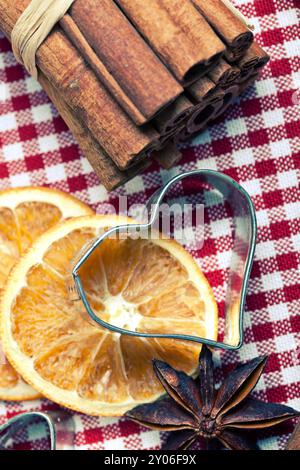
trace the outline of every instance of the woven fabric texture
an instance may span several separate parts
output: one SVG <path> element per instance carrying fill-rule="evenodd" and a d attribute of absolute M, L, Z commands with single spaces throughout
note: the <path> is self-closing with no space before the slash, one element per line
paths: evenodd
<path fill-rule="evenodd" d="M 128 196 L 129 204 L 142 203 L 173 174 L 189 169 L 208 168 L 223 172 L 237 180 L 250 194 L 257 210 L 258 226 L 258 239 L 254 264 L 248 291 L 245 319 L 245 343 L 239 352 L 219 352 L 215 353 L 217 383 L 237 364 L 262 354 L 271 355 L 266 370 L 255 391 L 255 396 L 265 401 L 283 403 L 300 409 L 300 291 L 299 283 L 300 221 L 299 167 L 300 163 L 300 65 L 299 4 L 297 0 L 236 0 L 235 5 L 254 23 L 257 41 L 271 54 L 271 61 L 255 84 L 242 95 L 215 124 L 183 148 L 184 158 L 171 172 L 166 172 L 154 164 L 141 176 L 109 195 L 99 183 L 88 162 L 82 155 L 66 126 L 38 84 L 16 63 L 7 40 L 0 34 L 0 189 L 34 184 L 55 187 L 71 193 L 91 205 L 100 213 L 107 209 L 107 202 L 117 205 L 119 196 Z M 76 425 L 76 449 L 159 449 L 165 436 L 123 419 L 95 418 L 74 413 Z M 228 215 L 225 209 L 212 210 L 212 204 L 206 204 L 206 236 L 203 249 L 198 253 L 199 262 L 210 281 L 221 310 L 223 305 L 230 247 Z M 261 447 L 265 449 L 283 449 L 294 423 L 290 422 L 259 434 Z M 57 407 L 46 400 L 16 404 L 5 402 L 0 403 L 0 424 L 17 413 L 29 410 L 51 410 Z M 46 448 L 47 440 L 34 425 L 23 432 L 15 446 L 21 449 Z"/>

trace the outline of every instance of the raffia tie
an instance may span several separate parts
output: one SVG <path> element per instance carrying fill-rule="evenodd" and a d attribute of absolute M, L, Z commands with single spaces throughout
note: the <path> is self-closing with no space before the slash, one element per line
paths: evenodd
<path fill-rule="evenodd" d="M 27 70 L 34 78 L 38 79 L 38 71 L 36 65 L 36 53 L 39 47 L 43 42 L 56 24 L 63 17 L 75 0 L 32 0 L 19 18 L 14 27 L 11 36 L 12 48 L 17 61 L 23 64 Z"/>
<path fill-rule="evenodd" d="M 75 0 L 31 0 L 28 6 L 20 16 L 13 29 L 11 36 L 12 48 L 17 61 L 24 65 L 27 70 L 34 78 L 38 79 L 38 71 L 36 65 L 36 53 L 39 47 L 43 42 L 56 24 L 64 16 Z M 248 28 L 252 29 L 247 20 L 232 4 L 229 0 L 221 0 Z"/>

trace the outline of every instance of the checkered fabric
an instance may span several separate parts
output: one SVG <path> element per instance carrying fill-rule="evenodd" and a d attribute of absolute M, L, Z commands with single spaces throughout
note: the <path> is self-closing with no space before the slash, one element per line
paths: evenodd
<path fill-rule="evenodd" d="M 0 189 L 28 185 L 46 185 L 70 192 L 91 205 L 100 213 L 106 210 L 108 202 L 117 205 L 119 195 L 127 195 L 130 203 L 143 203 L 172 174 L 189 169 L 210 168 L 226 173 L 239 182 L 251 195 L 257 211 L 258 225 L 258 239 L 254 264 L 248 291 L 245 321 L 245 342 L 239 352 L 215 352 L 217 383 L 237 364 L 263 354 L 270 356 L 266 370 L 255 391 L 256 397 L 269 402 L 285 403 L 300 410 L 300 293 L 298 276 L 300 243 L 299 219 L 300 109 L 300 53 L 298 0 L 236 0 L 235 3 L 255 27 L 256 37 L 273 58 L 257 82 L 238 100 L 234 103 L 223 117 L 183 149 L 184 157 L 180 165 L 168 173 L 155 164 L 143 175 L 110 194 L 100 185 L 88 162 L 83 156 L 61 118 L 37 83 L 16 63 L 7 40 L 0 35 Z M 165 436 L 123 419 L 95 418 L 74 413 L 77 449 L 159 449 Z M 213 203 L 206 202 L 206 236 L 203 249 L 197 254 L 199 262 L 211 283 L 221 310 L 224 305 L 225 286 L 231 244 L 226 209 L 212 210 Z M 282 449 L 294 425 L 290 422 L 260 434 L 260 443 L 263 449 Z M 26 410 L 49 410 L 58 408 L 46 400 L 27 403 L 0 403 L 0 425 L 9 417 Z M 46 436 L 35 426 L 30 426 L 20 437 L 15 447 L 25 449 L 46 447 Z"/>

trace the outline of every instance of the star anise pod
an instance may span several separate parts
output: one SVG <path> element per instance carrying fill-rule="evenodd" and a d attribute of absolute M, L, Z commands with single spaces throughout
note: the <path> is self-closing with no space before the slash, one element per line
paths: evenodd
<path fill-rule="evenodd" d="M 168 395 L 150 404 L 141 405 L 126 413 L 127 417 L 150 428 L 162 431 L 177 431 L 171 434 L 164 448 L 171 450 L 188 449 L 198 438 L 204 438 L 208 442 L 217 439 L 226 447 L 233 450 L 248 450 L 258 448 L 256 444 L 245 431 L 270 427 L 289 419 L 300 415 L 297 411 L 285 405 L 265 403 L 249 395 L 256 385 L 263 371 L 267 361 L 267 356 L 258 357 L 245 364 L 239 366 L 231 372 L 219 389 L 215 391 L 212 354 L 207 347 L 203 345 L 199 360 L 199 377 L 195 380 L 184 373 L 176 370 L 166 363 L 158 360 L 153 361 L 154 370 L 159 380 L 166 391 Z"/>

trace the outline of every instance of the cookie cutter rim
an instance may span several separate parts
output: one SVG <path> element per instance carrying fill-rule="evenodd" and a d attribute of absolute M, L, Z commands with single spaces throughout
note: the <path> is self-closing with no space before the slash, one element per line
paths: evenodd
<path fill-rule="evenodd" d="M 144 224 L 125 224 L 113 227 L 87 245 L 80 257 L 74 264 L 70 278 L 68 288 L 70 296 L 74 302 L 80 300 L 83 304 L 88 315 L 93 322 L 113 332 L 130 336 L 145 338 L 166 338 L 205 344 L 211 347 L 229 350 L 237 350 L 242 346 L 244 333 L 243 331 L 244 313 L 246 294 L 254 256 L 257 233 L 257 227 L 256 214 L 254 206 L 250 196 L 245 189 L 229 176 L 214 170 L 204 169 L 202 170 L 193 170 L 181 173 L 170 179 L 163 187 L 158 189 L 149 199 L 147 206 L 151 206 L 151 215 L 148 222 Z M 152 227 L 158 213 L 160 205 L 171 186 L 184 179 L 191 177 L 198 177 L 220 191 L 226 201 L 227 199 L 223 191 L 215 184 L 216 180 L 226 188 L 239 195 L 241 204 L 245 203 L 245 215 L 249 220 L 248 252 L 244 267 L 243 279 L 240 291 L 240 299 L 238 315 L 238 331 L 239 339 L 238 343 L 234 345 L 206 338 L 183 334 L 159 334 L 138 332 L 121 328 L 106 322 L 97 316 L 93 311 L 87 299 L 79 273 L 80 268 L 87 260 L 95 249 L 107 238 L 111 235 L 126 232 L 142 230 L 147 230 Z M 214 184 L 209 183 L 213 180 Z"/>
<path fill-rule="evenodd" d="M 75 431 L 75 426 L 73 418 L 71 415 L 61 411 L 54 411 L 46 412 L 34 411 L 32 412 L 27 412 L 19 414 L 10 419 L 0 426 L 0 450 L 6 450 L 5 443 L 11 436 L 15 429 L 18 431 L 21 427 L 29 424 L 33 420 L 37 418 L 41 419 L 46 425 L 49 432 L 49 437 L 50 443 L 49 450 L 56 450 L 73 449 L 74 445 Z M 2 441 L 4 436 L 4 444 L 3 446 Z"/>
<path fill-rule="evenodd" d="M 29 422 L 31 419 L 38 418 L 42 419 L 46 424 L 48 428 L 49 432 L 50 444 L 50 450 L 56 450 L 56 430 L 54 422 L 48 414 L 40 412 L 28 412 L 18 415 L 17 415 L 7 421 L 4 425 L 0 426 L 0 446 L 1 444 L 1 434 L 6 432 L 10 429 L 18 424 L 21 426 L 21 423 Z"/>

